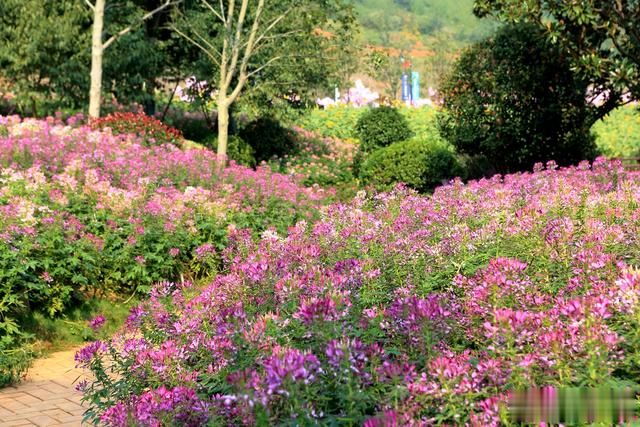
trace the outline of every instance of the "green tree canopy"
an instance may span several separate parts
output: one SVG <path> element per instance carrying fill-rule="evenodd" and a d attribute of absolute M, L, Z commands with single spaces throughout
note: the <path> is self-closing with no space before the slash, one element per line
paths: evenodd
<path fill-rule="evenodd" d="M 10 85 L 9 89 L 18 97 L 18 102 L 28 105 L 29 109 L 37 110 L 37 102 L 44 98 L 51 101 L 64 102 L 61 95 L 71 102 L 86 96 L 86 83 L 88 79 L 88 53 L 90 34 L 90 21 L 83 2 L 68 0 L 2 0 L 0 4 L 0 76 Z"/>
<path fill-rule="evenodd" d="M 85 3 L 79 0 L 1 0 L 0 5 L 0 77 L 9 84 L 19 103 L 33 114 L 50 113 L 52 107 L 84 108 L 88 102 L 89 74 L 91 59 L 91 37 L 92 13 Z M 171 17 L 168 9 L 133 29 L 105 52 L 104 65 L 104 98 L 114 95 L 121 103 L 147 100 L 153 88 L 164 83 L 161 78 L 169 76 L 186 77 L 196 69 L 202 56 L 196 49 L 176 36 L 167 28 Z M 108 3 L 105 13 L 105 38 L 134 22 L 147 11 L 152 10 L 160 4 L 159 0 L 116 0 Z"/>
<path fill-rule="evenodd" d="M 487 158 L 497 172 L 503 173 L 529 169 L 537 162 L 554 160 L 561 165 L 573 164 L 592 157 L 595 152 L 594 139 L 590 136 L 591 110 L 584 95 L 589 83 L 572 72 L 569 61 L 558 48 L 551 44 L 537 27 L 531 24 L 506 25 L 495 37 L 474 45 L 462 54 L 443 88 L 445 113 L 439 118 L 441 133 L 462 153 Z"/>
<path fill-rule="evenodd" d="M 242 102 L 254 108 L 271 108 L 281 103 L 310 103 L 329 89 L 346 82 L 355 69 L 358 57 L 352 40 L 357 30 L 353 10 L 344 0 L 266 0 L 260 21 L 260 33 L 268 32 L 249 62 L 247 71 L 251 76 L 243 90 Z M 207 69 L 200 68 L 198 78 L 217 83 L 220 67 L 218 53 L 222 51 L 225 34 L 224 28 L 205 2 L 198 0 L 191 0 L 184 3 L 175 27 L 177 31 L 204 48 L 209 59 Z M 248 6 L 244 38 L 248 34 L 256 7 Z M 269 28 L 270 23 L 282 16 L 273 28 Z M 218 2 L 212 2 L 218 10 Z M 225 9 L 229 1 L 224 1 Z"/>
<path fill-rule="evenodd" d="M 629 92 L 632 99 L 640 99 L 640 3 L 636 0 L 591 0 L 569 1 L 533 0 L 475 0 L 475 13 L 481 17 L 491 15 L 508 22 L 524 21 L 533 23 L 543 30 L 552 41 L 570 56 L 573 68 L 592 83 L 592 97 L 601 96 L 605 101 L 600 110 L 599 116 L 603 116 L 614 108 L 622 103 L 622 95 Z"/>

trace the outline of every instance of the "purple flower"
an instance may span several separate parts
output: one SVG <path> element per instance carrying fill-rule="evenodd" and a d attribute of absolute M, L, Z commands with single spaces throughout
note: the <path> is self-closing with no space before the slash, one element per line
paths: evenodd
<path fill-rule="evenodd" d="M 126 323 L 127 327 L 132 328 L 138 326 L 141 320 L 141 318 L 147 314 L 143 308 L 142 306 L 137 306 L 130 309 L 130 313 L 126 320 Z"/>
<path fill-rule="evenodd" d="M 195 249 L 196 256 L 198 259 L 202 259 L 206 257 L 207 255 L 214 254 L 215 252 L 215 248 L 213 244 L 210 243 L 206 243 L 202 245 Z"/>
<path fill-rule="evenodd" d="M 316 356 L 310 353 L 305 353 L 296 349 L 288 349 L 284 350 L 280 349 L 262 363 L 265 370 L 265 375 L 267 394 L 286 394 L 285 385 L 286 381 L 300 382 L 307 384 L 313 382 L 320 371 L 320 364 Z"/>
<path fill-rule="evenodd" d="M 129 425 L 128 420 L 128 411 L 126 407 L 123 403 L 119 402 L 117 404 L 111 407 L 104 411 L 100 418 L 101 423 L 109 427 L 126 427 Z"/>
<path fill-rule="evenodd" d="M 315 298 L 303 303 L 294 317 L 299 319 L 306 324 L 310 324 L 315 320 L 322 320 L 327 321 L 336 319 L 338 314 L 336 308 L 336 304 L 332 297 L 327 296 L 322 298 Z"/>
<path fill-rule="evenodd" d="M 106 319 L 104 315 L 99 315 L 89 321 L 88 326 L 95 331 L 99 330 L 106 322 Z"/>
<path fill-rule="evenodd" d="M 78 351 L 75 355 L 76 367 L 87 367 L 94 358 L 100 352 L 106 351 L 107 349 L 106 344 L 98 340 L 84 347 Z"/>

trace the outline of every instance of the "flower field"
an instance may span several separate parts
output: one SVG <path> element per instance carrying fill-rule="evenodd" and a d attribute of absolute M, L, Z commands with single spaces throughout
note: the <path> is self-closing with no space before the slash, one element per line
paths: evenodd
<path fill-rule="evenodd" d="M 249 230 L 230 229 L 219 272 L 204 288 L 189 281 L 162 281 L 152 286 L 148 300 L 132 311 L 123 330 L 108 340 L 94 342 L 77 353 L 76 362 L 95 373 L 95 381 L 79 384 L 91 406 L 87 416 L 108 426 L 143 425 L 345 425 L 385 426 L 446 424 L 487 426 L 507 423 L 509 391 L 538 386 L 634 386 L 640 370 L 640 274 L 637 270 L 640 228 L 640 176 L 624 172 L 620 165 L 603 160 L 559 170 L 551 163 L 533 172 L 438 187 L 430 198 L 402 189 L 369 197 L 361 193 L 352 202 L 330 206 L 318 221 L 300 221 L 286 233 L 267 232 L 255 240 Z"/>
<path fill-rule="evenodd" d="M 228 229 L 250 229 L 255 234 L 270 230 L 284 231 L 299 220 L 311 220 L 332 193 L 328 190 L 303 187 L 295 177 L 270 172 L 266 167 L 255 170 L 235 165 L 218 172 L 215 154 L 205 150 L 183 150 L 173 145 L 145 146 L 140 139 L 129 135 L 114 135 L 109 131 L 97 131 L 79 124 L 77 116 L 64 123 L 58 120 L 22 120 L 16 117 L 0 117 L 0 301 L 0 385 L 16 378 L 24 368 L 25 358 L 25 337 L 19 324 L 35 310 L 52 316 L 63 312 L 89 296 L 145 294 L 153 283 L 163 280 L 194 280 L 215 273 L 220 264 L 220 252 L 226 245 Z"/>

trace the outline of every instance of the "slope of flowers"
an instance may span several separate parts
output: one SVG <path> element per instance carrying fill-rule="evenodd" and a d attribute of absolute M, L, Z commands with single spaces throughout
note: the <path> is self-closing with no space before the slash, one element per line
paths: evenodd
<path fill-rule="evenodd" d="M 215 270 L 219 257 L 215 252 L 224 248 L 228 228 L 250 228 L 256 233 L 273 228 L 284 231 L 300 219 L 312 219 L 331 192 L 302 186 L 294 177 L 270 172 L 266 167 L 258 170 L 232 165 L 222 172 L 218 171 L 214 153 L 204 150 L 182 150 L 172 145 L 146 147 L 130 135 L 114 136 L 109 132 L 95 131 L 86 126 L 74 127 L 54 121 L 22 120 L 16 117 L 0 117 L 0 123 L 5 129 L 5 136 L 0 136 L 0 338 L 0 384 L 11 363 L 2 361 L 4 349 L 16 346 L 19 329 L 18 319 L 38 309 L 54 316 L 88 293 L 102 292 L 106 294 L 148 290 L 151 283 L 163 280 L 177 280 L 182 275 Z"/>
<path fill-rule="evenodd" d="M 270 232 L 257 242 L 245 231 L 234 231 L 224 255 L 225 270 L 203 290 L 186 283 L 161 282 L 152 289 L 149 301 L 133 310 L 124 330 L 108 342 L 97 341 L 76 354 L 76 362 L 93 370 L 97 380 L 80 385 L 92 407 L 89 414 L 107 425 L 286 425 L 341 424 L 375 426 L 454 424 L 489 426 L 506 422 L 509 390 L 537 386 L 579 386 L 632 384 L 640 372 L 640 273 L 633 268 L 638 264 L 640 220 L 640 176 L 627 174 L 617 165 L 601 161 L 559 171 L 551 164 L 534 172 L 441 187 L 429 199 L 402 189 L 370 198 L 360 196 L 350 204 L 333 206 L 314 226 L 302 221 L 284 237 Z"/>
<path fill-rule="evenodd" d="M 297 152 L 293 155 L 287 155 L 273 163 L 282 171 L 303 177 L 302 182 L 306 185 L 312 185 L 317 184 L 324 187 L 332 187 L 344 185 L 350 185 L 355 187 L 352 167 L 354 155 L 358 147 L 356 143 L 351 140 L 341 140 L 337 138 L 323 137 L 299 127 L 293 127 L 296 136 Z"/>

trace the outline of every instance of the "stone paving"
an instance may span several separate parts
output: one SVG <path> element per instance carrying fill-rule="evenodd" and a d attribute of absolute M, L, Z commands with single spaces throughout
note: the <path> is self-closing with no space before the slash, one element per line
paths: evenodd
<path fill-rule="evenodd" d="M 81 370 L 75 368 L 74 356 L 76 349 L 54 353 L 49 357 L 36 360 L 24 381 L 13 386 L 0 389 L 0 427 L 21 426 L 80 426 L 84 410 L 80 400 L 82 395 L 75 390 L 74 386 L 77 380 L 83 375 Z"/>

